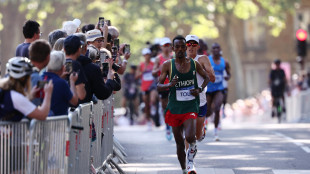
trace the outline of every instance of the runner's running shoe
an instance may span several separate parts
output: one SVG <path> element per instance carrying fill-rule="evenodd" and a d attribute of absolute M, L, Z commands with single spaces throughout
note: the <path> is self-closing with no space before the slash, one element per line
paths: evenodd
<path fill-rule="evenodd" d="M 214 136 L 214 141 L 220 141 L 219 136 L 217 135 Z"/>
<path fill-rule="evenodd" d="M 194 163 L 193 161 L 189 161 L 187 164 L 187 166 L 188 174 L 197 174 L 195 170 Z"/>

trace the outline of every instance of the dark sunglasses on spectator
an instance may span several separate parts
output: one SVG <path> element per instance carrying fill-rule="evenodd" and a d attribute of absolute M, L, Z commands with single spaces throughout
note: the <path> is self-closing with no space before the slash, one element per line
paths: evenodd
<path fill-rule="evenodd" d="M 198 43 L 186 43 L 187 48 L 188 47 L 192 46 L 193 47 L 197 47 L 198 45 Z"/>
<path fill-rule="evenodd" d="M 103 42 L 103 40 L 95 40 L 95 42 L 99 42 L 97 43 Z"/>
<path fill-rule="evenodd" d="M 162 46 L 164 47 L 170 47 L 172 45 L 169 43 L 167 43 Z"/>

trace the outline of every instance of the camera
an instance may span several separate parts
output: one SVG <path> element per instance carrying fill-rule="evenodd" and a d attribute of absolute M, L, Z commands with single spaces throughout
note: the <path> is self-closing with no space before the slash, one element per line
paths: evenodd
<path fill-rule="evenodd" d="M 41 89 L 43 89 L 45 85 L 46 83 L 47 85 L 47 81 L 38 81 L 37 83 L 37 87 Z"/>
<path fill-rule="evenodd" d="M 102 28 L 104 25 L 104 17 L 99 17 L 99 19 L 98 23 L 100 28 Z"/>
<path fill-rule="evenodd" d="M 65 63 L 65 71 L 69 73 L 69 74 L 72 73 L 72 69 L 73 71 L 72 66 L 72 60 L 68 59 L 67 59 Z"/>

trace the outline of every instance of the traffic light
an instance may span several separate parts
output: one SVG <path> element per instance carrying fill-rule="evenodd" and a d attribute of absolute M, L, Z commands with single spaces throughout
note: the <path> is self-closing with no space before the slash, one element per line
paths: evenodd
<path fill-rule="evenodd" d="M 306 42 L 307 36 L 307 32 L 305 30 L 301 29 L 299 29 L 299 31 L 298 29 L 296 33 L 297 43 L 297 52 L 298 56 L 305 57 L 307 54 L 307 40 Z"/>

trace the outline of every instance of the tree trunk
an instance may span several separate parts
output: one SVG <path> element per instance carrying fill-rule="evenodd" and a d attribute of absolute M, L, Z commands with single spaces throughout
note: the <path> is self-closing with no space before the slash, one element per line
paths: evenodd
<path fill-rule="evenodd" d="M 23 23 L 25 20 L 25 15 L 21 13 L 17 13 L 19 4 L 9 1 L 7 5 L 0 8 L 1 12 L 3 16 L 2 21 L 2 23 L 4 27 L 2 31 L 0 33 L 0 38 L 1 42 L 0 47 L 1 72 L 1 76 L 3 76 L 5 72 L 6 66 L 7 61 L 11 58 L 15 56 L 15 50 L 18 44 L 22 42 L 23 42 L 24 38 L 22 33 L 22 29 Z"/>
<path fill-rule="evenodd" d="M 244 82 L 243 69 L 240 57 L 238 50 L 238 44 L 236 38 L 235 39 L 234 29 L 235 28 L 231 27 L 231 19 L 228 19 L 227 25 L 225 30 L 227 31 L 226 34 L 227 34 L 228 48 L 231 58 L 232 61 L 230 62 L 231 68 L 232 78 L 234 78 L 235 86 L 236 99 L 241 99 L 245 97 L 245 87 Z"/>

